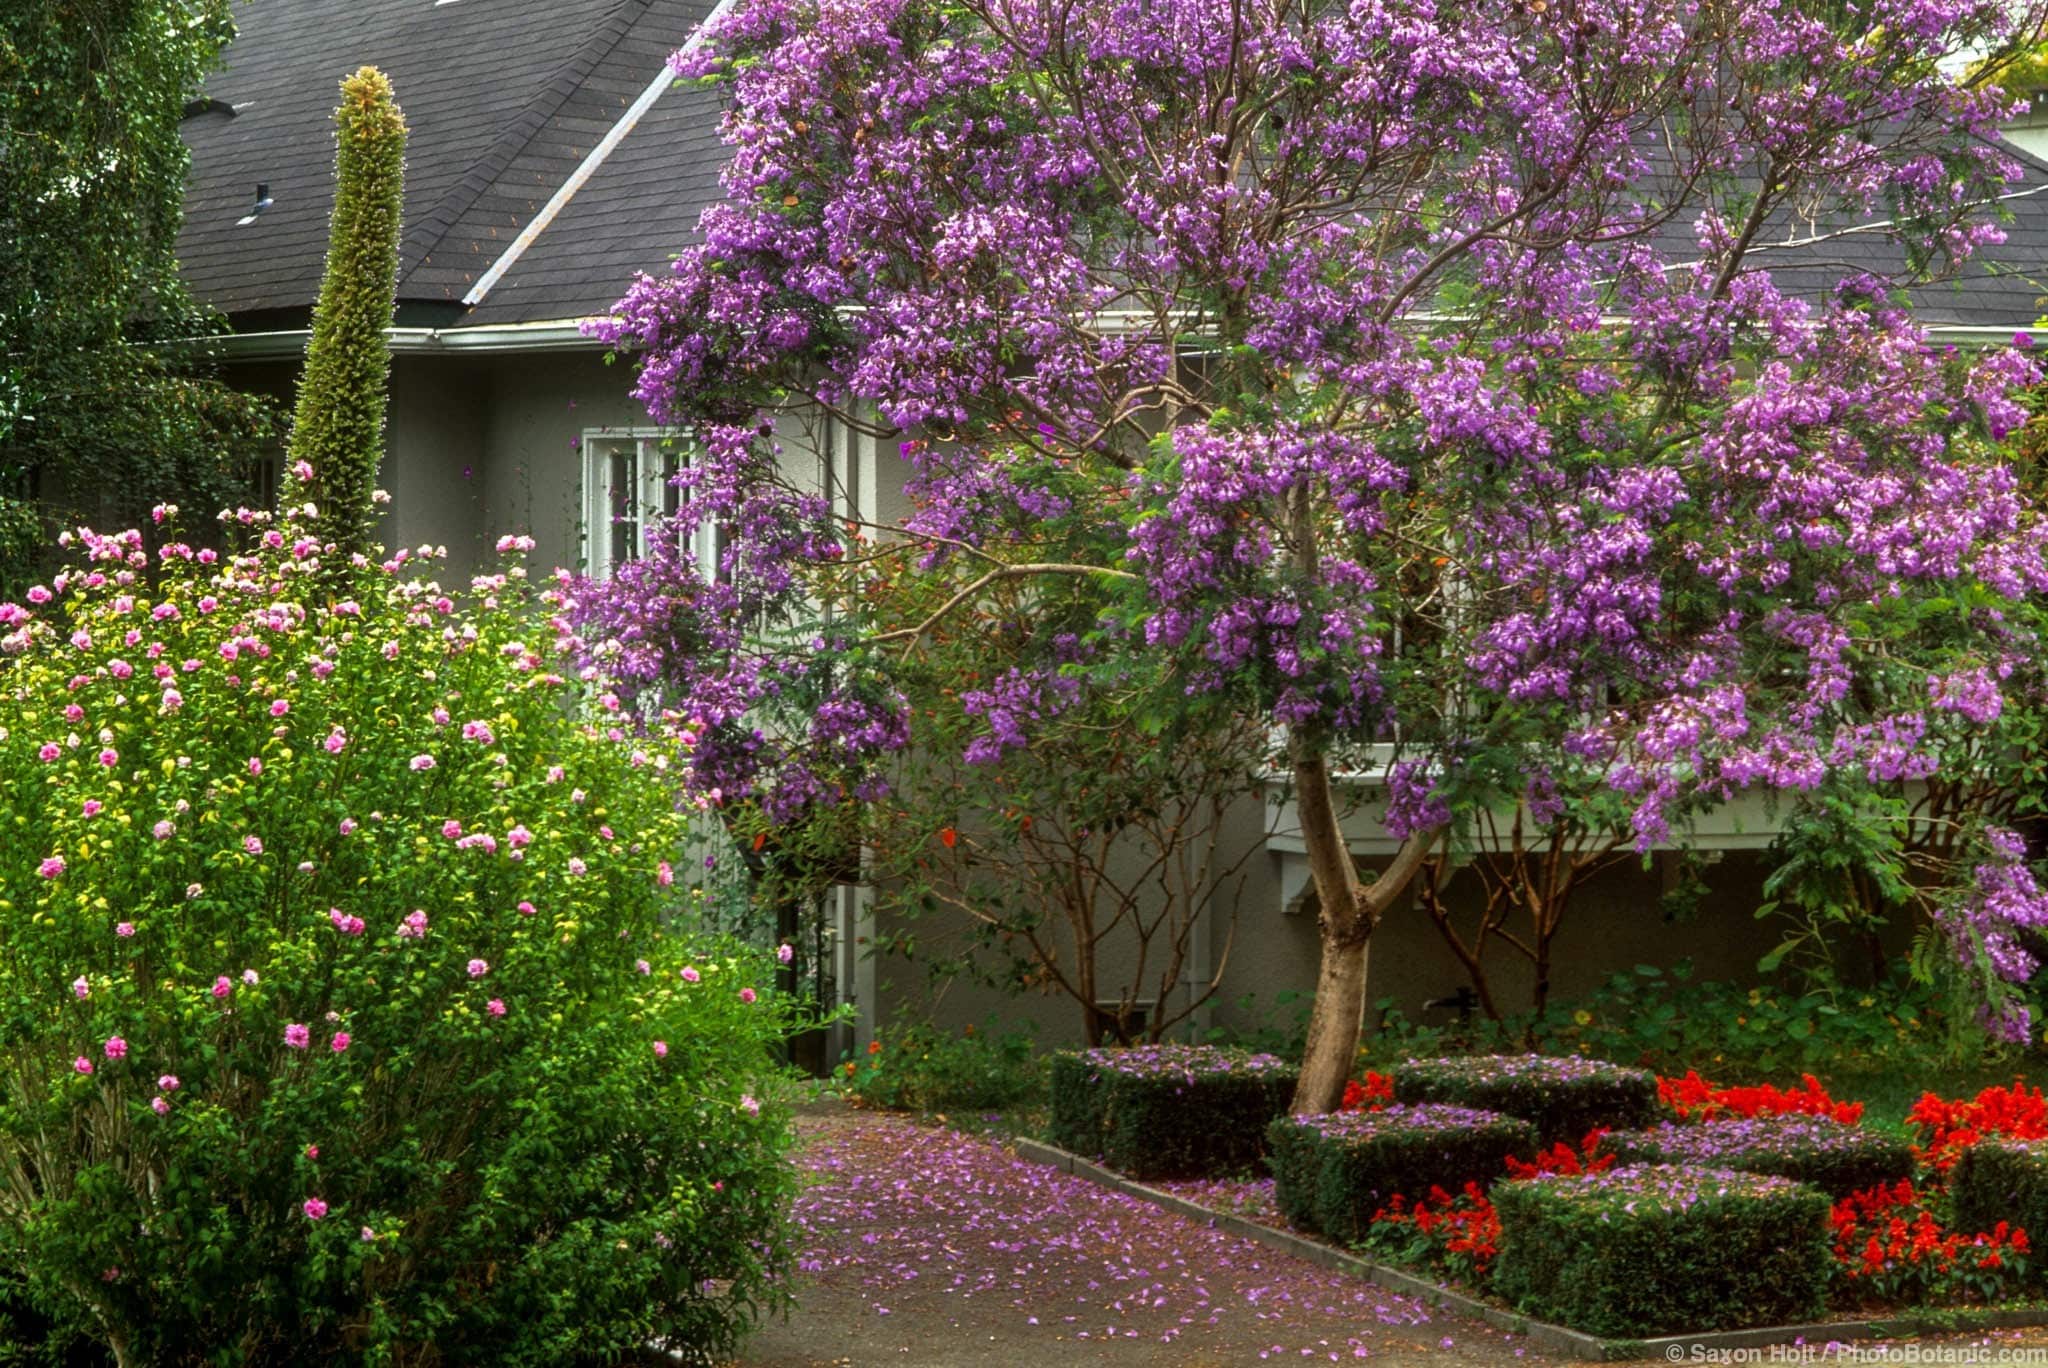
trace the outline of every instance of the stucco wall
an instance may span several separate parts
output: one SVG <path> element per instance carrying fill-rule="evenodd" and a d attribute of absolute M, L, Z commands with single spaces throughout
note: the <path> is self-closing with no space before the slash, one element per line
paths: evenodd
<path fill-rule="evenodd" d="M 1780 926 L 1754 918 L 1768 864 L 1760 852 L 1731 850 L 1700 870 L 1707 891 L 1690 915 L 1669 921 L 1658 906 L 1667 883 L 1664 865 L 1628 862 L 1597 877 L 1578 892 L 1553 942 L 1552 1002 L 1570 1001 L 1595 989 L 1610 975 L 1643 963 L 1666 969 L 1689 959 L 1696 979 L 1753 980 L 1757 959 L 1780 939 Z M 1280 862 L 1283 856 L 1259 850 L 1249 862 L 1224 980 L 1207 1016 L 1210 1024 L 1236 1032 L 1290 1024 L 1306 1006 L 1317 968 L 1319 946 L 1313 908 L 1292 914 L 1282 910 Z M 1371 944 L 1368 977 L 1368 1030 L 1383 999 L 1412 1021 L 1449 1025 L 1456 1013 L 1424 1004 L 1454 995 L 1468 979 L 1429 918 L 1408 898 L 1387 915 Z M 1012 996 L 957 981 L 935 999 L 920 968 L 888 958 L 877 969 L 880 1020 L 903 1007 L 930 1007 L 938 1021 L 957 1026 L 994 1016 L 1034 1022 L 1045 1045 L 1069 1045 L 1080 1038 L 1078 1012 L 1066 997 Z M 1498 945 L 1489 956 L 1491 982 L 1503 1011 L 1527 1008 L 1534 979 L 1525 959 Z M 1250 801 L 1230 819 L 1230 841 L 1261 841 L 1264 815 Z M 1477 909 L 1477 878 L 1469 869 L 1456 872 L 1445 893 L 1470 919 Z M 958 927 L 928 916 L 911 924 L 928 949 L 939 949 L 958 936 Z M 1104 981 L 1113 982 L 1127 958 L 1110 949 Z M 885 930 L 907 924 L 884 919 Z"/>

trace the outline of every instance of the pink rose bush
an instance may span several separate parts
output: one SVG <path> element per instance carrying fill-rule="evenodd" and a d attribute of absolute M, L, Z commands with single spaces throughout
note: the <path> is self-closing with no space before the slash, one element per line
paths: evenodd
<path fill-rule="evenodd" d="M 458 593 L 426 552 L 347 564 L 313 541 L 297 517 L 244 513 L 227 527 L 252 550 L 219 552 L 180 540 L 167 519 L 155 554 L 138 534 L 76 533 L 73 564 L 0 616 L 0 895 L 10 953 L 0 963 L 0 1242 L 12 1260 L 0 1292 L 48 1324 L 52 1345 L 92 1339 L 124 1361 L 541 1361 L 629 1353 L 655 1339 L 719 1356 L 777 1298 L 789 1261 L 787 1131 L 771 1050 L 795 1019 L 773 988 L 773 955 L 690 930 L 691 891 L 660 876 L 680 860 L 684 819 L 660 774 L 586 720 L 581 683 L 549 653 L 551 597 L 530 588 L 517 553 Z M 691 991 L 683 968 L 715 974 L 725 992 Z"/>

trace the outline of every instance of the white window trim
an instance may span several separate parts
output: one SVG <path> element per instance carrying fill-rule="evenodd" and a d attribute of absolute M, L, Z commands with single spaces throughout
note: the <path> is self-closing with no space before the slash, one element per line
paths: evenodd
<path fill-rule="evenodd" d="M 612 455 L 622 446 L 631 443 L 635 452 L 637 494 L 643 550 L 646 527 L 668 507 L 663 456 L 673 453 L 681 462 L 689 459 L 689 444 L 671 431 L 653 427 L 608 427 L 583 430 L 579 444 L 583 513 L 582 560 L 585 571 L 594 578 L 609 578 L 617 567 L 612 558 Z M 717 580 L 719 549 L 716 523 L 704 523 L 694 529 L 692 553 L 699 572 L 707 583 Z"/>

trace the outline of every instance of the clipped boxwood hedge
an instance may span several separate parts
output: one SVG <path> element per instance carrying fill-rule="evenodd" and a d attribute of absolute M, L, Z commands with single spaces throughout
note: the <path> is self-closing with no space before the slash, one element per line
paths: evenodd
<path fill-rule="evenodd" d="M 1275 1202 L 1289 1222 L 1349 1244 L 1361 1240 L 1374 1215 L 1396 1196 L 1423 1198 L 1433 1186 L 1457 1193 L 1467 1182 L 1487 1183 L 1501 1175 L 1508 1156 L 1526 1156 L 1536 1149 L 1536 1132 L 1526 1121 L 1440 1103 L 1308 1116 L 1282 1116 L 1268 1129 L 1269 1163 L 1275 1175 Z"/>
<path fill-rule="evenodd" d="M 1501 1224 L 1500 1251 L 1494 1266 L 1493 1290 L 1525 1314 L 1603 1337 L 1637 1337 L 1799 1322 L 1822 1314 L 1833 1267 L 1829 1238 L 1830 1200 L 1818 1190 L 1785 1178 L 1718 1169 L 1640 1164 L 1587 1175 L 1554 1175 L 1496 1185 L 1491 1194 Z"/>
<path fill-rule="evenodd" d="M 1220 1177 L 1256 1166 L 1264 1154 L 1266 1126 L 1287 1110 L 1298 1077 L 1296 1068 L 1274 1056 L 1212 1046 L 1159 1045 L 1055 1055 L 1050 1070 L 1051 1118 L 1048 1139 L 1056 1145 L 1140 1179 Z"/>
<path fill-rule="evenodd" d="M 1775 1175 L 1808 1183 L 1838 1198 L 1879 1185 L 1890 1185 L 1913 1176 L 1916 1161 L 1906 1140 L 1814 1115 L 1781 1115 L 1690 1124 L 1666 1124 L 1646 1131 L 1613 1133 L 1606 1137 L 1602 1146 L 1622 1163 L 1691 1164 Z"/>
<path fill-rule="evenodd" d="M 1543 1145 L 1561 1141 L 1575 1145 L 1593 1128 L 1630 1129 L 1648 1125 L 1657 1117 L 1657 1083 L 1654 1074 L 1601 1061 L 1565 1056 L 1497 1055 L 1410 1060 L 1394 1066 L 1393 1083 L 1395 1098 L 1402 1103 L 1447 1103 L 1518 1117 L 1533 1124 Z"/>
<path fill-rule="evenodd" d="M 1988 1137 L 1963 1150 L 1950 1173 L 1950 1192 L 1953 1205 L 1952 1229 L 1969 1234 L 1991 1232 L 2000 1220 L 2027 1232 L 2037 1245 L 2048 1233 L 2048 1140 L 2017 1140 Z"/>

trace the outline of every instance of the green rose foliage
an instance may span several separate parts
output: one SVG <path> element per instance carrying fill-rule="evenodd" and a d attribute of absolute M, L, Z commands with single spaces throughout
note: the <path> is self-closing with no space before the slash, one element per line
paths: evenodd
<path fill-rule="evenodd" d="M 546 605 L 515 561 L 457 594 L 433 584 L 431 556 L 328 568 L 302 525 L 244 513 L 253 551 L 221 559 L 172 541 L 151 564 L 139 535 L 81 536 L 81 560 L 23 605 L 0 605 L 0 1169 L 0 1277 L 63 1337 L 97 1340 L 123 1362 L 544 1362 L 629 1351 L 656 1339 L 716 1354 L 777 1300 L 790 1255 L 787 1115 L 769 1096 L 772 1046 L 793 1024 L 765 955 L 687 930 L 688 893 L 669 873 L 682 830 L 664 760 L 637 750 L 616 704 L 554 673 Z"/>

